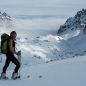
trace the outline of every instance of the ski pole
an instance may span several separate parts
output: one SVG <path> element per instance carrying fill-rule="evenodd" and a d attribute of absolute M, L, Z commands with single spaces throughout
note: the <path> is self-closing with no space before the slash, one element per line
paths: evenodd
<path fill-rule="evenodd" d="M 18 74 L 18 75 L 21 80 L 21 51 L 19 51 L 18 60 L 20 63 L 20 68 Z"/>

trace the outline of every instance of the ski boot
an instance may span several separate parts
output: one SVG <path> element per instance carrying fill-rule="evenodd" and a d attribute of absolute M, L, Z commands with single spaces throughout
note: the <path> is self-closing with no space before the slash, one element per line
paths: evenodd
<path fill-rule="evenodd" d="M 1 73 L 1 78 L 0 76 L 1 79 L 5 79 L 5 80 L 9 79 L 6 75 L 6 73 Z"/>
<path fill-rule="evenodd" d="M 18 78 L 18 74 L 17 73 L 13 73 L 11 79 L 16 80 Z"/>

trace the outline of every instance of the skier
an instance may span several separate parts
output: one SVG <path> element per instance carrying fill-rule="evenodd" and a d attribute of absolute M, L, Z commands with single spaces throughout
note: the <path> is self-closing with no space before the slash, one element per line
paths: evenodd
<path fill-rule="evenodd" d="M 17 34 L 16 31 L 12 31 L 10 34 L 10 35 L 7 42 L 7 53 L 5 54 L 6 56 L 6 61 L 1 74 L 1 78 L 3 79 L 7 79 L 8 77 L 6 75 L 6 71 L 10 63 L 11 62 L 15 64 L 16 66 L 14 70 L 11 78 L 13 79 L 17 79 L 18 75 L 18 71 L 20 67 L 20 63 L 16 58 L 14 55 L 14 54 L 19 55 L 20 55 L 20 52 L 16 52 L 15 49 L 15 42 Z"/>

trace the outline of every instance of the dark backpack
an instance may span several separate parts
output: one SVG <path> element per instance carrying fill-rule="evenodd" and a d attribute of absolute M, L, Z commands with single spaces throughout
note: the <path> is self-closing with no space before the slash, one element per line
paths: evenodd
<path fill-rule="evenodd" d="M 1 53 L 6 54 L 7 52 L 7 42 L 8 44 L 9 35 L 5 33 L 4 32 L 1 36 Z"/>

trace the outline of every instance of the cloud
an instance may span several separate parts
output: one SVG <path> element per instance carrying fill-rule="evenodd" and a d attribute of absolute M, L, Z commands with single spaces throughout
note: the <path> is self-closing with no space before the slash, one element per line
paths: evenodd
<path fill-rule="evenodd" d="M 78 0 L 0 0 L 0 4 L 23 4 L 34 5 L 32 6 L 37 5 L 41 5 L 39 6 L 44 5 L 51 5 L 54 4 L 52 5 L 59 4 L 82 4 L 86 3 L 86 0 L 80 0 L 82 1 Z"/>
<path fill-rule="evenodd" d="M 18 19 L 14 21 L 14 29 L 20 33 L 18 34 L 24 35 L 29 37 L 32 36 L 46 35 L 49 34 L 57 34 L 57 31 L 59 27 L 63 22 L 64 24 L 65 19 L 51 18 L 36 18 L 38 19 L 34 18 L 36 19 Z"/>

